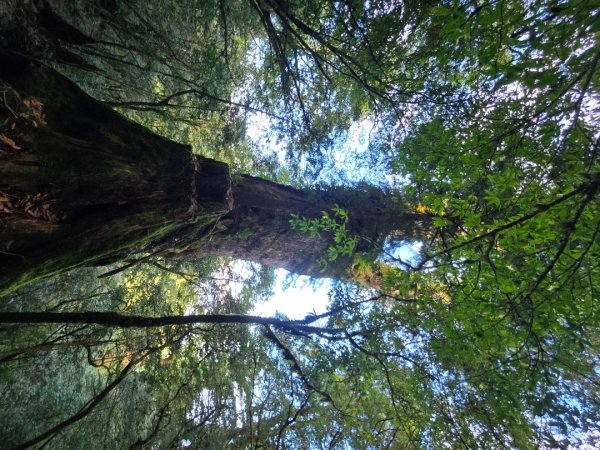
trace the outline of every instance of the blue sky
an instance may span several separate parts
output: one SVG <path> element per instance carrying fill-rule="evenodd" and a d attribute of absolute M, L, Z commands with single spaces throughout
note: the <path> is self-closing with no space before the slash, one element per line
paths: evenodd
<path fill-rule="evenodd" d="M 325 312 L 328 304 L 328 294 L 332 281 L 328 279 L 317 280 L 315 284 L 308 276 L 302 276 L 292 275 L 287 271 L 283 269 L 276 269 L 275 276 L 274 294 L 266 301 L 258 303 L 252 311 L 251 314 L 267 317 L 273 316 L 277 313 L 283 313 L 291 319 L 301 319 L 311 312 L 318 314 Z M 290 276 L 294 280 L 291 286 L 286 286 L 290 280 Z"/>

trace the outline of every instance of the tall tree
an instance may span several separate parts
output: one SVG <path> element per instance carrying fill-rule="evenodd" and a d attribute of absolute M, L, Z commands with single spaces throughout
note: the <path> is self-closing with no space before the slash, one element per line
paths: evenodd
<path fill-rule="evenodd" d="M 0 73 L 4 83 L 5 100 L 2 108 L 4 127 L 2 182 L 3 217 L 1 266 L 4 290 L 39 276 L 46 276 L 86 264 L 99 264 L 125 258 L 133 252 L 145 251 L 186 257 L 207 255 L 230 256 L 287 268 L 300 274 L 349 278 L 350 258 L 341 258 L 326 271 L 316 263 L 333 243 L 331 236 L 294 234 L 289 225 L 291 214 L 316 218 L 338 206 L 348 210 L 350 219 L 347 232 L 362 237 L 358 250 L 369 251 L 394 232 L 407 239 L 426 236 L 429 217 L 397 199 L 371 188 L 339 188 L 333 191 L 305 191 L 244 175 L 232 184 L 226 164 L 193 155 L 189 148 L 156 135 L 90 98 L 54 70 L 16 55 L 4 55 L 5 64 Z"/>
<path fill-rule="evenodd" d="M 224 164 L 190 155 L 189 149 L 149 133 L 87 96 L 51 69 L 16 54 L 3 56 L 2 158 L 8 174 L 1 179 L 4 281 L 8 291 L 22 282 L 77 266 L 128 260 L 108 273 L 123 274 L 148 264 L 189 280 L 188 263 L 201 255 L 230 255 L 284 266 L 305 273 L 358 279 L 381 290 L 377 296 L 352 286 L 337 286 L 328 313 L 296 320 L 252 317 L 228 300 L 222 310 L 181 304 L 176 311 L 161 307 L 170 289 L 155 289 L 156 273 L 124 284 L 137 292 L 120 303 L 60 301 L 59 312 L 41 299 L 27 303 L 26 287 L 8 296 L 1 316 L 9 336 L 36 337 L 30 345 L 2 350 L 10 364 L 35 355 L 92 345 L 78 330 L 110 330 L 127 338 L 88 358 L 94 363 L 105 356 L 113 372 L 79 409 L 70 409 L 14 444 L 43 442 L 101 416 L 97 408 L 116 395 L 135 370 L 120 375 L 125 368 L 180 349 L 190 356 L 185 371 L 213 348 L 218 355 L 202 366 L 228 380 L 217 387 L 196 373 L 194 386 L 158 392 L 163 407 L 150 407 L 137 437 L 115 433 L 121 441 L 142 446 L 149 442 L 202 442 L 202 436 L 218 436 L 232 444 L 282 447 L 317 442 L 324 446 L 526 448 L 577 445 L 598 433 L 598 269 L 599 245 L 598 94 L 597 7 L 593 1 L 465 2 L 310 1 L 198 2 L 199 14 L 191 14 L 177 2 L 145 11 L 136 1 L 102 5 L 76 30 L 52 2 L 41 2 L 18 31 L 29 36 L 19 50 L 70 67 L 71 78 L 83 68 L 82 85 L 113 106 L 170 120 L 225 106 L 222 143 L 242 129 L 234 108 L 270 117 L 275 132 L 285 135 L 290 162 L 316 173 L 354 120 L 370 123 L 377 135 L 367 150 L 386 157 L 397 188 L 386 193 L 368 187 L 301 190 L 251 176 L 230 176 Z M 422 248 L 416 257 L 399 259 L 395 243 L 412 239 Z M 241 426 L 228 435 L 223 426 L 235 419 Z M 178 26 L 172 18 L 181 16 L 183 33 L 168 37 Z M 178 420 L 172 433 L 165 424 L 176 411 Z M 194 57 L 202 61 L 200 75 L 194 78 Z M 39 342 L 36 324 L 49 335 Z M 150 257 L 180 258 L 178 264 Z M 99 80 L 104 93 L 89 87 Z M 194 308 L 197 315 L 179 315 Z"/>

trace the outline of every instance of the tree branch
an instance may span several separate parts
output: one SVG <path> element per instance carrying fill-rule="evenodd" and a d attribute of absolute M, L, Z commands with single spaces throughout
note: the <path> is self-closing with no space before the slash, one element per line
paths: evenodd
<path fill-rule="evenodd" d="M 34 445 L 52 437 L 66 428 L 89 415 L 100 402 L 109 395 L 111 391 L 117 387 L 125 378 L 131 370 L 143 357 L 139 358 L 134 357 L 112 382 L 81 410 L 67 419 L 43 433 L 28 441 L 13 448 L 12 450 L 19 450 L 26 449 Z"/>

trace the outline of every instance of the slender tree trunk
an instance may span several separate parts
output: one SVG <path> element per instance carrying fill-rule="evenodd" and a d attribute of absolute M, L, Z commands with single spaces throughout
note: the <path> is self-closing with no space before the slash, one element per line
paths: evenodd
<path fill-rule="evenodd" d="M 0 324 L 93 324 L 111 327 L 130 328 L 153 328 L 174 325 L 219 324 L 240 324 L 259 325 L 267 327 L 271 327 L 293 333 L 329 332 L 330 334 L 345 333 L 345 329 L 329 329 L 310 325 L 317 320 L 317 316 L 309 316 L 305 319 L 295 320 L 285 320 L 248 315 L 230 314 L 219 314 L 168 316 L 156 317 L 127 315 L 111 312 L 90 311 L 86 312 L 6 312 L 0 311 Z"/>
<path fill-rule="evenodd" d="M 28 281 L 62 272 L 75 267 L 113 262 L 142 251 L 180 258 L 197 258 L 209 255 L 229 256 L 282 267 L 301 274 L 349 279 L 351 258 L 342 258 L 328 264 L 325 272 L 317 262 L 333 242 L 330 236 L 313 237 L 291 230 L 289 223 L 291 213 L 315 218 L 337 205 L 349 211 L 349 232 L 360 236 L 357 251 L 366 251 L 390 233 L 408 239 L 420 236 L 428 218 L 398 206 L 398 201 L 372 188 L 357 189 L 301 190 L 245 175 L 232 186 L 226 164 L 193 155 L 188 147 L 163 138 L 130 121 L 86 95 L 74 84 L 52 69 L 17 55 L 1 55 L 0 86 L 3 96 L 0 100 L 0 294 Z"/>

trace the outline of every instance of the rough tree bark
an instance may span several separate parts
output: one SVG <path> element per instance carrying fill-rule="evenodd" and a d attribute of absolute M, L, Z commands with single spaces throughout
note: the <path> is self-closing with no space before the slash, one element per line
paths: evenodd
<path fill-rule="evenodd" d="M 352 277 L 348 270 L 353 258 L 342 257 L 324 267 L 317 262 L 326 255 L 328 247 L 333 244 L 332 237 L 323 232 L 319 238 L 290 229 L 291 213 L 306 217 L 320 217 L 323 211 L 330 212 L 337 205 L 347 210 L 349 218 L 348 229 L 350 234 L 359 236 L 356 251 L 367 252 L 381 250 L 373 247 L 381 245 L 385 237 L 393 234 L 396 239 L 412 240 L 424 236 L 429 218 L 405 208 L 394 198 L 374 188 L 333 188 L 329 190 L 301 190 L 253 177 L 244 176 L 232 187 L 233 209 L 220 219 L 224 230 L 212 239 L 198 240 L 181 256 L 210 255 L 228 256 L 283 268 L 296 273 L 319 277 L 346 279 Z"/>
<path fill-rule="evenodd" d="M 86 264 L 96 264 L 125 257 L 133 249 L 151 248 L 157 242 L 167 245 L 182 224 L 194 223 L 200 228 L 231 208 L 229 175 L 225 164 L 192 155 L 189 148 L 163 138 L 128 120 L 86 95 L 74 84 L 51 69 L 15 55 L 3 55 L 0 70 L 2 97 L 0 104 L 0 141 L 0 285 L 5 289 L 41 276 L 46 276 Z"/>
<path fill-rule="evenodd" d="M 4 54 L 0 71 L 0 228 L 0 292 L 7 292 L 28 281 L 62 272 L 75 267 L 113 262 L 141 251 L 182 258 L 196 258 L 208 255 L 222 255 L 279 266 L 301 274 L 348 278 L 349 258 L 341 259 L 322 272 L 316 261 L 332 243 L 328 236 L 315 238 L 290 230 L 290 213 L 314 218 L 337 204 L 349 211 L 349 230 L 362 237 L 357 250 L 364 251 L 387 235 L 398 232 L 407 237 L 417 236 L 427 217 L 397 207 L 398 202 L 373 189 L 334 189 L 330 191 L 306 191 L 247 176 L 232 185 L 226 164 L 193 155 L 190 148 L 161 137 L 130 121 L 85 94 L 74 84 L 52 69 L 20 56 Z"/>

